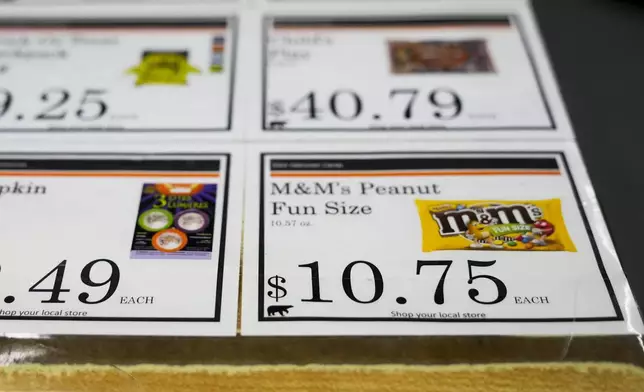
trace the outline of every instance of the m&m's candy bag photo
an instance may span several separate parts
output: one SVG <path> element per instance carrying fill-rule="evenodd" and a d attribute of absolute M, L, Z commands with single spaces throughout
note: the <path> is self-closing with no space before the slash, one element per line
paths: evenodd
<path fill-rule="evenodd" d="M 509 250 L 532 251 L 577 251 L 569 235 L 564 222 L 559 198 L 548 200 L 515 200 L 511 201 L 489 200 L 416 200 L 423 233 L 422 250 L 426 252 L 441 250 Z"/>

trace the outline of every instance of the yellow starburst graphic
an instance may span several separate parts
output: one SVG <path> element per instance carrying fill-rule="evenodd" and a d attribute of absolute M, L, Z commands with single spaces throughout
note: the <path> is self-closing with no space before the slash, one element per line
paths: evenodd
<path fill-rule="evenodd" d="M 198 74 L 202 71 L 188 63 L 188 52 L 144 52 L 140 64 L 128 69 L 126 73 L 137 75 L 136 86 L 148 84 L 177 85 L 186 85 L 188 74 L 194 73 Z"/>

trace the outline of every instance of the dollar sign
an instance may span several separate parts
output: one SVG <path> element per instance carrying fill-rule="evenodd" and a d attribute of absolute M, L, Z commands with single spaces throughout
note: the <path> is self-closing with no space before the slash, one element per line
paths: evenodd
<path fill-rule="evenodd" d="M 269 114 L 273 116 L 280 116 L 284 114 L 285 112 L 284 103 L 281 101 L 274 101 L 269 103 Z"/>
<path fill-rule="evenodd" d="M 269 278 L 268 281 L 269 286 L 273 287 L 276 291 L 268 291 L 268 296 L 275 299 L 277 303 L 280 298 L 285 297 L 287 293 L 286 289 L 280 285 L 286 283 L 286 279 L 278 275 L 276 275 Z"/>

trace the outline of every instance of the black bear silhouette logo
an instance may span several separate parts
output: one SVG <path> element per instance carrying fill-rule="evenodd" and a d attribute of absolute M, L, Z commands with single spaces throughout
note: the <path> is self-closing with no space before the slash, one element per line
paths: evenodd
<path fill-rule="evenodd" d="M 288 305 L 271 305 L 273 306 L 269 306 L 267 310 L 268 316 L 273 316 L 278 313 L 280 316 L 284 316 L 284 315 L 289 313 L 288 310 L 294 306 Z"/>
<path fill-rule="evenodd" d="M 275 120 L 277 121 L 271 121 L 269 124 L 269 128 L 272 129 L 284 129 L 287 123 L 286 121 L 279 121 Z"/>

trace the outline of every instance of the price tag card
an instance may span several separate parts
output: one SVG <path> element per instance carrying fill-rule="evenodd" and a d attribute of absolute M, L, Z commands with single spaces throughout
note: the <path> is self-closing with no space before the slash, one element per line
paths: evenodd
<path fill-rule="evenodd" d="M 423 131 L 415 135 L 435 135 L 441 131 L 490 131 L 517 136 L 516 131 L 541 131 L 542 135 L 552 137 L 558 128 L 568 128 L 566 117 L 549 70 L 540 69 L 540 65 L 548 66 L 540 47 L 538 35 L 532 28 L 529 14 L 455 14 L 438 14 L 411 12 L 407 15 L 339 16 L 315 16 L 273 15 L 265 18 L 264 73 L 264 131 L 271 134 L 299 131 L 314 135 L 342 131 L 356 134 L 369 131 L 369 135 L 386 132 L 399 134 L 406 131 Z"/>
<path fill-rule="evenodd" d="M 0 20 L 0 131 L 92 130 L 103 131 L 225 131 L 231 129 L 232 93 L 235 20 L 222 18 L 171 20 L 167 19 L 109 20 L 94 19 L 56 20 L 21 20 L 13 18 Z"/>
<path fill-rule="evenodd" d="M 423 335 L 441 334 L 490 335 L 624 334 L 643 330 L 640 317 L 615 253 L 575 144 L 519 143 L 450 143 L 416 144 L 411 145 L 364 147 L 297 146 L 288 150 L 277 147 L 261 147 L 249 157 L 244 258 L 244 300 L 242 333 L 249 335 Z"/>
<path fill-rule="evenodd" d="M 235 154 L 232 161 L 229 153 L 220 154 L 186 155 L 0 155 L 0 214 L 4 223 L 0 228 L 2 255 L 0 262 L 0 333 L 158 335 L 234 335 L 236 330 L 238 275 L 241 228 L 241 183 L 233 182 L 240 178 L 240 157 Z"/>

